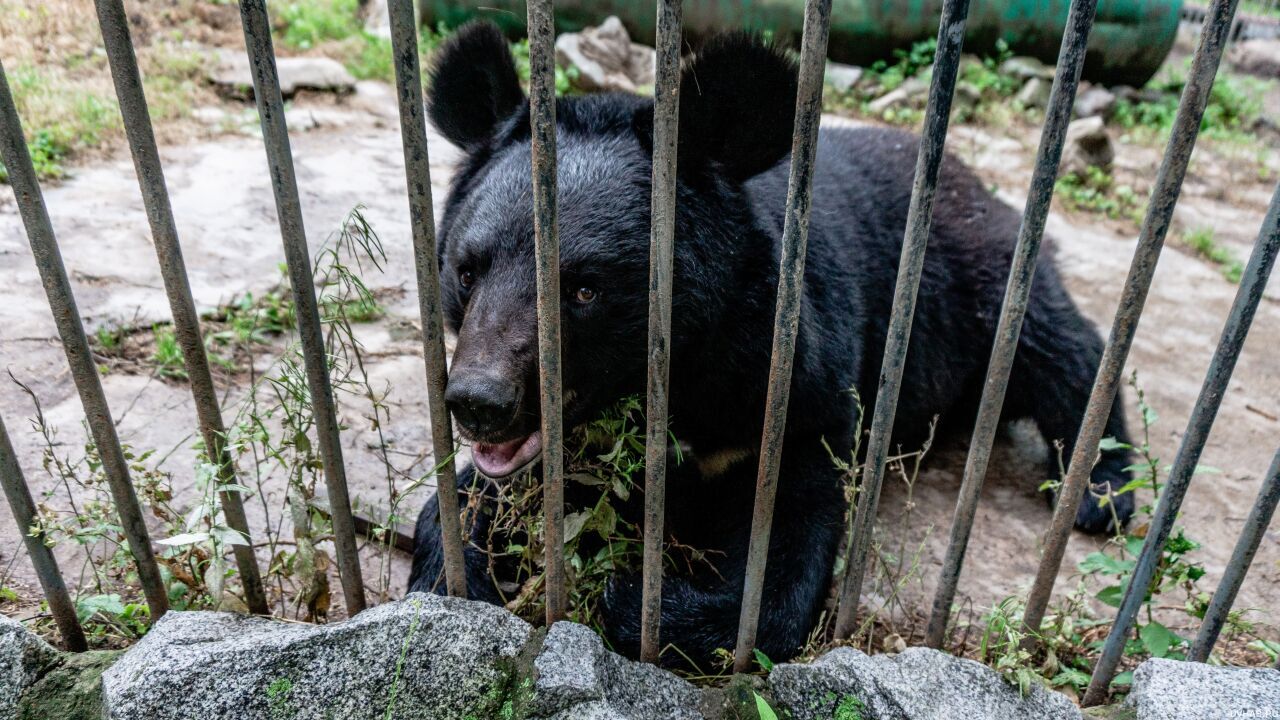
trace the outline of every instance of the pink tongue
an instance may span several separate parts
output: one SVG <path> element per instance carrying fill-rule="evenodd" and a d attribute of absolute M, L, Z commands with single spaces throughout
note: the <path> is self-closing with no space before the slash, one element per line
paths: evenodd
<path fill-rule="evenodd" d="M 540 437 L 537 432 L 532 435 L 506 442 L 494 444 L 477 442 L 472 446 L 472 458 L 477 469 L 486 476 L 495 479 L 505 478 L 523 467 L 537 457 L 541 449 Z"/>
<path fill-rule="evenodd" d="M 494 467 L 502 466 L 509 463 L 526 439 L 525 437 L 499 444 L 477 443 L 473 449 L 473 454 L 483 455 L 486 466 Z"/>

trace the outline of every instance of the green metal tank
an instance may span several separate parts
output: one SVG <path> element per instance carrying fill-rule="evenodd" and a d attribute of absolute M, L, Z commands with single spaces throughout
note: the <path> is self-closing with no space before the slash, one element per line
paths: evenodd
<path fill-rule="evenodd" d="M 1156 73 L 1174 43 L 1183 0 L 1100 0 L 1083 73 L 1088 80 L 1107 84 L 1141 86 Z M 832 60 L 861 65 L 892 57 L 893 51 L 936 36 L 943 0 L 833 0 L 829 55 Z M 1050 64 L 1055 63 L 1068 12 L 1069 0 L 972 0 L 967 25 L 965 51 L 978 54 L 993 53 L 998 39 L 1003 39 L 1015 53 L 1034 56 Z M 773 32 L 776 37 L 797 41 L 802 28 L 804 0 L 686 0 L 683 6 L 685 32 L 694 38 L 709 32 L 740 28 Z M 655 5 L 651 2 L 632 0 L 556 0 L 555 11 L 557 31 L 576 31 L 616 14 L 636 41 L 652 45 L 655 32 Z M 524 0 L 420 0 L 422 19 L 426 25 L 454 27 L 478 16 L 496 21 L 512 38 L 526 35 L 526 8 Z"/>

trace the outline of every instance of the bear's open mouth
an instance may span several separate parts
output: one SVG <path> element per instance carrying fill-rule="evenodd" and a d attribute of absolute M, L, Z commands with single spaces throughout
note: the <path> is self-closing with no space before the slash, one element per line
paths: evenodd
<path fill-rule="evenodd" d="M 472 447 L 472 459 L 477 470 L 486 477 L 497 480 L 505 478 L 527 467 L 539 458 L 542 448 L 541 433 L 536 431 L 527 436 L 500 443 L 475 442 Z"/>

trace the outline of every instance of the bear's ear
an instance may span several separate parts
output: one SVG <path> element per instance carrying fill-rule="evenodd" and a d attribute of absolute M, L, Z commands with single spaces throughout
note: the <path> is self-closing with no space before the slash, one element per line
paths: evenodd
<path fill-rule="evenodd" d="M 499 124 L 517 110 L 524 100 L 513 58 L 506 40 L 497 26 L 488 21 L 473 21 L 459 28 L 437 51 L 430 71 L 431 83 L 428 113 L 433 125 L 452 143 L 466 150 L 471 150 L 492 138 Z"/>
<path fill-rule="evenodd" d="M 797 64 L 782 50 L 766 43 L 756 34 L 732 33 L 712 37 L 684 68 L 680 87 L 679 160 L 682 169 L 693 170 L 712 163 L 735 180 L 744 180 L 771 168 L 791 150 L 797 87 Z"/>

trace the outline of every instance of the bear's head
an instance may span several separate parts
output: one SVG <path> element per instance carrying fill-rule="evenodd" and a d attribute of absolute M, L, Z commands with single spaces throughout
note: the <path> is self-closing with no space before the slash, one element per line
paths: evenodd
<path fill-rule="evenodd" d="M 445 399 L 463 434 L 473 442 L 473 461 L 483 474 L 500 479 L 533 462 L 540 454 L 535 258 L 529 109 L 507 41 L 493 24 L 475 22 L 458 30 L 438 51 L 432 68 L 428 112 L 434 126 L 466 154 L 453 182 L 439 229 L 438 246 L 445 319 L 458 338 Z M 625 395 L 644 393 L 648 326 L 651 179 L 654 108 L 651 99 L 611 94 L 559 99 L 556 103 L 562 355 L 566 427 L 586 421 Z M 738 308 L 728 306 L 743 267 L 753 266 L 750 283 L 756 286 L 774 251 L 770 236 L 760 230 L 743 183 L 778 164 L 790 151 L 796 90 L 796 66 L 785 54 L 746 34 L 713 37 L 682 69 L 680 99 L 672 354 L 677 359 Z"/>

